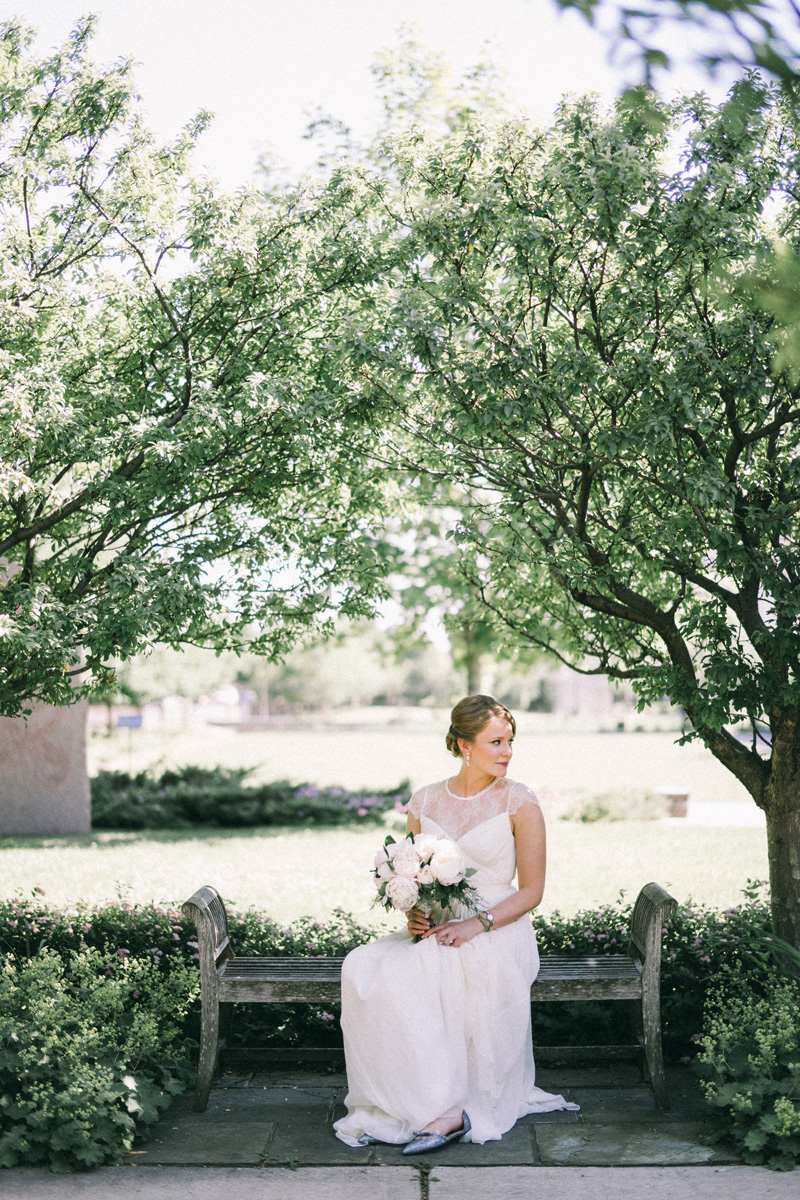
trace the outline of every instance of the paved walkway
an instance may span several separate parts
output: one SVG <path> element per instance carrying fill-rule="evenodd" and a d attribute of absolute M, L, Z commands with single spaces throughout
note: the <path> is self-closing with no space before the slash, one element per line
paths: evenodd
<path fill-rule="evenodd" d="M 65 1200 L 107 1196 L 114 1200 L 221 1200 L 393 1200 L 524 1200 L 606 1200 L 776 1200 L 798 1195 L 798 1175 L 741 1166 L 729 1147 L 708 1144 L 705 1114 L 695 1080 L 687 1070 L 672 1071 L 668 1078 L 672 1108 L 660 1114 L 633 1064 L 612 1067 L 539 1070 L 538 1082 L 579 1102 L 582 1111 L 545 1114 L 524 1118 L 499 1142 L 484 1145 L 454 1144 L 424 1159 L 405 1159 L 398 1148 L 382 1146 L 353 1150 L 334 1139 L 330 1125 L 342 1108 L 345 1080 L 342 1075 L 301 1072 L 226 1074 L 213 1091 L 206 1113 L 191 1114 L 189 1094 L 179 1099 L 145 1144 L 133 1151 L 122 1165 L 80 1175 L 56 1176 L 43 1169 L 0 1171 L 0 1192 L 6 1200 Z"/>

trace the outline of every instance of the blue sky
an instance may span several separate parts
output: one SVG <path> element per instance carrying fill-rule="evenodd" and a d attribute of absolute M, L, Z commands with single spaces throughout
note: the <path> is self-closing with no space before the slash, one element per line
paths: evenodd
<path fill-rule="evenodd" d="M 268 147 L 301 171 L 311 159 L 309 145 L 301 139 L 309 110 L 318 105 L 349 122 L 357 131 L 367 131 L 376 112 L 369 63 L 377 50 L 395 42 L 401 22 L 416 22 L 426 45 L 446 53 L 457 73 L 476 62 L 486 39 L 495 39 L 516 107 L 546 123 L 564 92 L 596 91 L 610 99 L 620 87 L 621 73 L 607 62 L 607 44 L 574 13 L 558 13 L 554 0 L 93 0 L 0 0 L 0 19 L 17 16 L 40 31 L 39 49 L 60 43 L 80 16 L 93 11 L 99 16 L 93 56 L 103 62 L 129 56 L 138 62 L 136 80 L 155 132 L 169 137 L 202 107 L 216 112 L 213 126 L 201 138 L 197 162 L 231 188 L 250 180 L 258 152 Z M 687 70 L 674 77 L 673 86 L 708 86 L 705 79 Z"/>

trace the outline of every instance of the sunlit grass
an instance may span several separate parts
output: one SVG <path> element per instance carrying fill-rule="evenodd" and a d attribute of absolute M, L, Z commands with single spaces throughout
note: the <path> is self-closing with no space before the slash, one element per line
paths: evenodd
<path fill-rule="evenodd" d="M 58 905 L 123 897 L 180 904 L 201 884 L 212 883 L 226 899 L 243 908 L 252 906 L 286 922 L 306 913 L 322 919 L 337 906 L 374 925 L 381 923 L 381 912 L 370 905 L 373 895 L 369 872 L 373 855 L 385 834 L 381 828 L 345 828 L 316 831 L 267 829 L 186 833 L 98 833 L 93 836 L 3 839 L 0 843 L 3 894 L 43 887 L 48 901 Z M 622 889 L 631 897 L 650 879 L 661 883 L 681 902 L 689 898 L 721 908 L 737 902 L 747 878 L 767 878 L 766 838 L 762 829 L 701 827 L 675 821 L 583 825 L 551 818 L 549 825 L 549 873 L 543 911 L 559 910 L 566 913 L 616 899 Z"/>
<path fill-rule="evenodd" d="M 692 803 L 754 806 L 742 788 L 702 746 L 676 746 L 676 731 L 612 734 L 543 715 L 521 714 L 512 775 L 540 791 L 548 822 L 549 868 L 544 910 L 572 911 L 616 899 L 622 889 L 631 897 L 650 879 L 665 885 L 681 902 L 689 898 L 723 908 L 735 902 L 748 878 L 768 877 L 764 828 L 708 827 L 678 820 L 584 825 L 557 819 L 567 796 L 587 797 L 620 789 L 646 790 L 677 782 L 686 785 Z M 377 925 L 382 913 L 371 906 L 370 864 L 385 831 L 376 826 L 312 831 L 280 829 L 142 833 L 98 832 L 90 836 L 0 839 L 0 891 L 6 895 L 40 886 L 53 904 L 75 904 L 78 900 L 101 901 L 119 896 L 178 904 L 203 883 L 213 883 L 228 900 L 243 908 L 252 906 L 286 922 L 307 912 L 320 919 L 338 905 Z M 229 728 L 195 725 L 178 730 L 119 731 L 110 738 L 94 735 L 89 744 L 90 774 L 102 766 L 136 770 L 188 764 L 253 768 L 253 783 L 287 777 L 296 782 L 384 788 L 410 776 L 413 786 L 452 774 L 458 765 L 443 747 L 444 714 L 419 710 L 404 717 L 373 710 L 358 719 L 375 721 L 375 728 L 272 730 L 242 733 Z"/>

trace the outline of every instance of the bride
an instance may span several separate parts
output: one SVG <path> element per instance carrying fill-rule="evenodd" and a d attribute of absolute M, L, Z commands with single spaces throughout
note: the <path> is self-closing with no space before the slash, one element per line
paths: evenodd
<path fill-rule="evenodd" d="M 546 859 L 544 819 L 534 794 L 524 785 L 506 778 L 516 729 L 512 713 L 491 697 L 476 694 L 460 701 L 452 711 L 446 746 L 462 762 L 455 777 L 418 789 L 409 802 L 407 830 L 443 836 L 456 840 L 474 874 L 471 878 L 484 906 L 479 914 L 456 913 L 454 918 L 438 926 L 414 908 L 408 914 L 408 928 L 353 950 L 344 961 L 342 976 L 342 1017 L 348 1085 L 347 1115 L 334 1123 L 336 1135 L 349 1146 L 361 1146 L 379 1142 L 405 1144 L 403 1154 L 423 1153 L 457 1139 L 480 1143 L 501 1138 L 523 1114 L 578 1107 L 535 1086 L 531 1036 L 530 989 L 540 966 L 535 934 L 527 915 L 542 901 Z"/>

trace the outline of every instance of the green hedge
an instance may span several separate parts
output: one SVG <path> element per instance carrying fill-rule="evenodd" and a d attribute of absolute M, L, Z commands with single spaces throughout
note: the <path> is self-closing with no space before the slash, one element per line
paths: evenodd
<path fill-rule="evenodd" d="M 327 826 L 348 823 L 379 823 L 386 811 L 403 809 L 410 797 L 410 784 L 405 780 L 395 788 L 381 791 L 369 790 L 352 791 L 337 787 L 321 788 L 311 784 L 293 785 L 286 781 L 254 786 L 245 785 L 247 771 L 240 769 L 186 767 L 177 771 L 166 771 L 157 779 L 144 772 L 134 775 L 119 771 L 101 771 L 91 781 L 92 824 L 94 828 L 135 829 L 187 828 L 198 825 L 216 825 L 228 827 L 275 825 Z"/>

